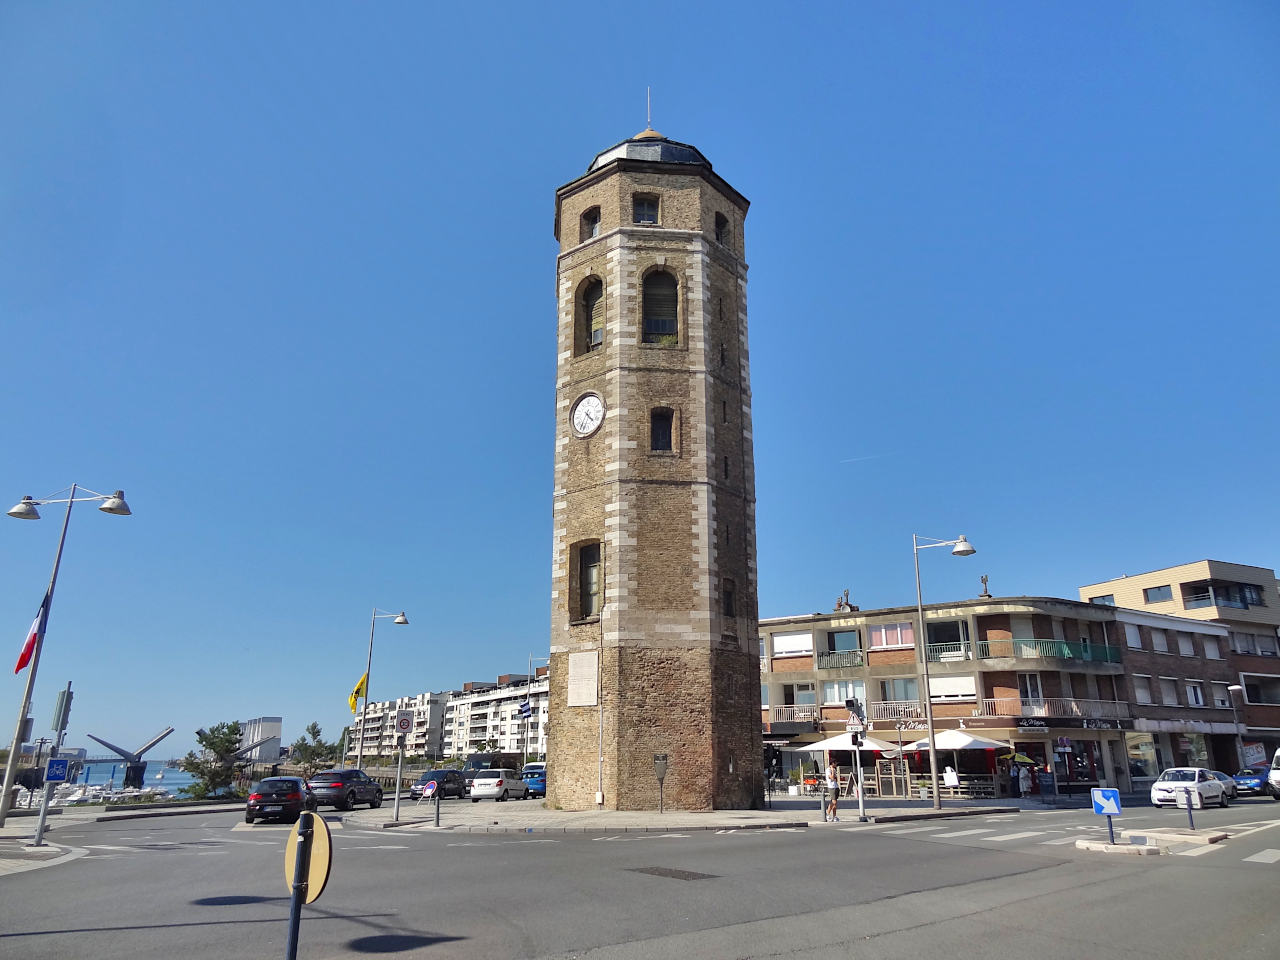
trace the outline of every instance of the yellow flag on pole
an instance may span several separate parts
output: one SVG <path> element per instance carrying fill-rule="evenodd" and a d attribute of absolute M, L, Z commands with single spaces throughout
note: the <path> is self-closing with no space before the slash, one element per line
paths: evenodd
<path fill-rule="evenodd" d="M 353 714 L 357 713 L 357 706 L 358 700 L 362 697 L 367 697 L 367 684 L 368 676 L 367 671 L 359 680 L 349 697 L 349 706 Z"/>

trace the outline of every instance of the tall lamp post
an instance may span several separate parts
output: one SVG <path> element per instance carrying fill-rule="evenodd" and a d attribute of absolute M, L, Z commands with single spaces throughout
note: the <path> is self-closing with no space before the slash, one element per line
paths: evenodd
<path fill-rule="evenodd" d="M 924 619 L 919 561 L 919 550 L 933 547 L 952 547 L 952 555 L 961 557 L 973 555 L 977 551 L 963 535 L 953 540 L 937 540 L 913 534 L 913 550 L 917 596 L 918 621 L 922 659 L 923 694 L 929 751 L 931 786 L 934 810 L 941 810 L 935 735 L 931 699 L 927 632 Z"/>
<path fill-rule="evenodd" d="M 409 622 L 403 611 L 398 614 L 381 611 L 375 607 L 372 614 L 369 641 L 367 663 L 364 681 L 364 700 L 360 716 L 360 732 L 358 740 L 358 746 L 356 768 L 362 769 L 364 739 L 367 720 L 367 708 L 369 700 L 371 665 L 375 626 L 378 619 L 391 619 L 396 624 L 405 625 Z"/>
<path fill-rule="evenodd" d="M 1237 756 L 1238 770 L 1243 770 L 1246 765 L 1244 760 L 1242 739 L 1239 728 L 1235 699 L 1237 693 L 1243 695 L 1245 689 L 1239 684 L 1228 685 L 1228 692 L 1233 718 L 1233 727 Z"/>
<path fill-rule="evenodd" d="M 100 494 L 72 483 L 65 498 L 57 494 L 37 500 L 27 496 L 7 512 L 9 516 L 19 519 L 39 520 L 40 516 L 37 506 L 49 504 L 66 504 L 66 510 L 56 551 L 51 578 L 32 629 L 34 643 L 30 656 L 27 679 L 17 721 L 14 737 L 6 764 L 0 801 L 0 826 L 3 826 L 10 807 L 12 789 L 16 774 L 16 762 L 21 750 L 25 721 L 29 710 L 51 606 L 55 589 L 71 511 L 75 502 L 99 502 L 99 511 L 118 516 L 132 515 L 121 489 L 110 495 Z M 88 495 L 78 497 L 77 491 Z"/>

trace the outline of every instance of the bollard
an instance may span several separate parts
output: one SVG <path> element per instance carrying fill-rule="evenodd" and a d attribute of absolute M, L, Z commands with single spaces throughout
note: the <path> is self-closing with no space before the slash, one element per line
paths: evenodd
<path fill-rule="evenodd" d="M 1187 805 L 1189 824 L 1191 830 L 1195 830 L 1193 815 L 1193 809 L 1192 798 L 1193 788 L 1187 787 Z"/>

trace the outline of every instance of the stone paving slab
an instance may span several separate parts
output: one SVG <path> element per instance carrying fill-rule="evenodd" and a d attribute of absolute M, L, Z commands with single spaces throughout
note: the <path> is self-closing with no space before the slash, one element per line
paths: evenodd
<path fill-rule="evenodd" d="M 1145 829 L 1137 828 L 1121 830 L 1121 838 L 1129 840 L 1161 841 L 1194 844 L 1212 844 L 1228 839 L 1229 833 L 1221 831 L 1194 831 L 1188 828 L 1163 828 Z"/>

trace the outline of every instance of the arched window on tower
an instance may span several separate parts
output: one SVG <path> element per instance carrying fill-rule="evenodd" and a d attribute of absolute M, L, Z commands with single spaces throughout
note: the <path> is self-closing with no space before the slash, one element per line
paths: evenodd
<path fill-rule="evenodd" d="M 675 277 L 664 271 L 656 271 L 645 277 L 643 284 L 642 328 L 642 342 L 669 345 L 678 344 L 678 325 L 677 316 L 678 290 Z"/>
<path fill-rule="evenodd" d="M 597 277 L 591 277 L 581 285 L 576 307 L 574 355 L 583 355 L 601 347 L 603 343 L 604 321 L 604 299 L 602 282 Z"/>
<path fill-rule="evenodd" d="M 729 222 L 727 218 L 724 214 L 717 212 L 714 219 L 714 233 L 716 241 L 722 244 L 729 244 Z"/>
<path fill-rule="evenodd" d="M 584 211 L 580 219 L 580 243 L 585 242 L 599 235 L 601 215 L 599 206 L 594 206 Z"/>
<path fill-rule="evenodd" d="M 603 577 L 601 544 L 599 540 L 579 542 L 571 547 L 570 620 L 583 620 L 599 616 L 603 599 Z"/>

